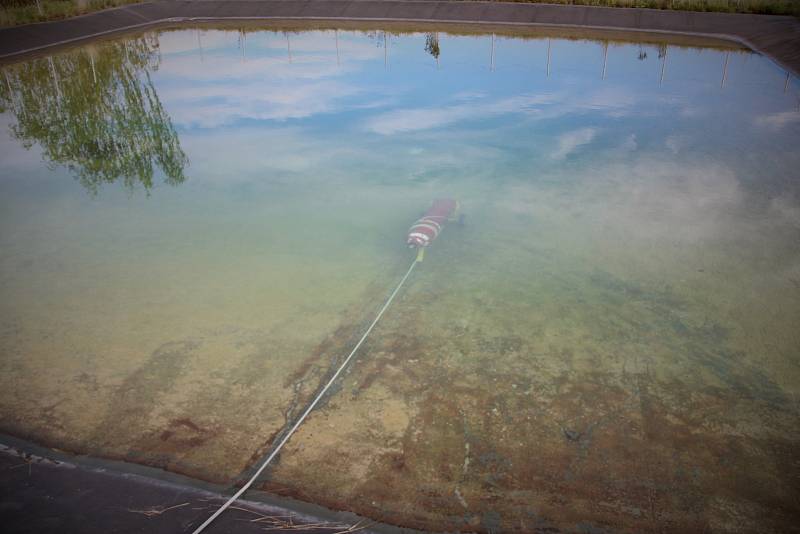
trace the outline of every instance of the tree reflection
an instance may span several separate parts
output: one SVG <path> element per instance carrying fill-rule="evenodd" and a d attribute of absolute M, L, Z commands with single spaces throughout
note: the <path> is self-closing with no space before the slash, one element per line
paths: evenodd
<path fill-rule="evenodd" d="M 12 110 L 17 122 L 11 126 L 12 133 L 28 149 L 36 142 L 41 146 L 44 157 L 52 166 L 60 165 L 68 168 L 89 191 L 96 193 L 102 184 L 122 180 L 126 188 L 133 189 L 139 182 L 147 190 L 151 189 L 156 168 L 161 168 L 167 184 L 176 185 L 185 181 L 184 168 L 189 162 L 180 145 L 177 133 L 161 103 L 151 80 L 150 71 L 158 68 L 158 44 L 156 35 L 125 41 L 105 44 L 47 58 L 30 61 L 5 69 L 0 98 L 1 111 Z"/>
<path fill-rule="evenodd" d="M 438 33 L 427 33 L 425 41 L 425 51 L 431 55 L 438 60 L 440 53 L 440 48 L 439 44 Z"/>

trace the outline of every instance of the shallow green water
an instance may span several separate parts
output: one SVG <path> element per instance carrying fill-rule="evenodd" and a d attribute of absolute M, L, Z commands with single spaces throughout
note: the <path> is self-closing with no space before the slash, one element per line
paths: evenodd
<path fill-rule="evenodd" d="M 396 352 L 388 371 L 429 356 L 429 371 L 464 377 L 473 389 L 507 376 L 497 391 L 524 408 L 552 407 L 551 438 L 566 448 L 623 408 L 592 415 L 616 386 L 636 399 L 639 430 L 650 418 L 643 388 L 673 417 L 680 402 L 696 401 L 684 421 L 691 432 L 753 438 L 765 452 L 732 460 L 766 473 L 755 485 L 782 487 L 777 502 L 792 502 L 798 462 L 800 376 L 800 85 L 769 61 L 750 52 L 560 39 L 337 31 L 306 32 L 182 30 L 99 44 L 3 68 L 0 162 L 0 333 L 3 430 L 77 450 L 149 462 L 224 481 L 243 470 L 304 399 L 297 381 L 308 362 L 320 375 L 374 312 L 414 257 L 404 246 L 405 230 L 437 196 L 460 200 L 466 224 L 446 228 L 362 355 L 365 362 Z M 730 505 L 746 520 L 779 522 L 791 509 L 726 489 L 720 493 L 735 504 L 706 503 L 704 524 L 735 531 Z M 543 391 L 560 381 L 599 391 L 571 395 L 578 405 L 559 413 L 551 397 L 516 399 L 517 391 Z M 404 412 L 422 413 L 434 401 L 412 387 L 394 392 L 383 401 L 405 400 Z M 647 435 L 669 458 L 692 449 L 663 437 Z M 743 484 L 727 471 L 722 482 L 688 482 L 697 492 Z M 415 352 L 386 346 L 400 335 L 421 340 Z M 519 429 L 520 448 L 532 451 L 534 431 Z M 171 433 L 205 431 L 173 446 Z M 493 529 L 485 512 L 477 524 L 465 515 L 464 525 Z M 379 469 L 375 462 L 353 475 L 360 481 Z M 480 445 L 492 450 L 495 438 L 486 427 Z M 713 409 L 696 395 L 712 395 L 723 407 Z M 305 492 L 328 505 L 324 488 Z M 571 463 L 562 478 L 580 477 Z M 382 515 L 364 504 L 358 512 Z"/>

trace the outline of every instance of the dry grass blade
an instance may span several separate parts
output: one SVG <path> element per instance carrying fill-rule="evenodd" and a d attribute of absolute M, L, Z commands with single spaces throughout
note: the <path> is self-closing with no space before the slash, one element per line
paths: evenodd
<path fill-rule="evenodd" d="M 189 501 L 181 504 L 176 505 L 165 508 L 160 506 L 150 507 L 152 508 L 138 510 L 136 509 L 128 509 L 129 512 L 141 514 L 150 517 L 160 516 L 162 514 L 168 511 L 186 506 L 190 504 Z"/>
<path fill-rule="evenodd" d="M 356 532 L 365 529 L 373 524 L 372 522 L 366 520 L 362 520 L 352 525 L 348 529 L 333 533 L 336 534 L 344 534 Z"/>
<path fill-rule="evenodd" d="M 28 474 L 30 477 L 31 473 L 31 469 L 32 461 L 27 460 L 23 463 L 8 467 L 9 470 L 14 469 L 21 467 L 28 466 Z"/>
<path fill-rule="evenodd" d="M 230 506 L 229 509 L 236 510 L 244 512 L 258 516 L 258 517 L 252 519 L 242 520 L 243 521 L 254 522 L 273 521 L 278 522 L 282 522 L 282 519 L 287 519 L 291 520 L 292 515 L 274 516 L 266 515 L 246 508 L 235 506 Z"/>
<path fill-rule="evenodd" d="M 256 517 L 237 520 L 264 525 L 261 529 L 266 532 L 275 531 L 292 531 L 301 530 L 332 531 L 332 534 L 348 534 L 362 530 L 370 526 L 370 522 L 363 520 L 349 526 L 345 524 L 325 522 L 295 523 L 293 514 L 285 515 L 267 515 L 254 510 L 238 506 L 230 506 L 229 509 L 247 513 Z"/>

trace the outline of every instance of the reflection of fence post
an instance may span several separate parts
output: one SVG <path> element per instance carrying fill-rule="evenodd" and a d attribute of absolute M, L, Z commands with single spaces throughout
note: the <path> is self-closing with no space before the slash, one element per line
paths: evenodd
<path fill-rule="evenodd" d="M 725 83 L 727 78 L 727 72 L 729 57 L 729 52 L 726 52 L 725 57 L 723 69 L 723 75 L 721 83 L 721 88 L 724 88 Z"/>
<path fill-rule="evenodd" d="M 7 70 L 3 69 L 6 82 L 9 90 L 14 111 L 18 117 L 23 117 L 23 120 L 27 120 L 28 116 L 29 116 L 24 105 L 24 101 L 18 101 L 17 99 L 18 95 L 13 89 L 9 75 Z M 19 78 L 17 78 L 16 82 L 19 82 Z"/>
<path fill-rule="evenodd" d="M 96 72 L 95 68 L 94 55 L 92 51 L 91 50 L 88 52 L 93 76 L 93 80 L 96 85 L 97 82 Z"/>
<path fill-rule="evenodd" d="M 198 45 L 200 52 L 201 63 L 204 62 L 204 52 L 201 40 L 201 33 L 199 29 L 197 29 L 197 39 Z"/>
<path fill-rule="evenodd" d="M 291 52 L 290 41 L 289 33 L 288 30 L 285 34 L 287 42 L 287 50 L 288 60 L 291 65 L 292 62 L 292 56 Z"/>
<path fill-rule="evenodd" d="M 338 35 L 338 29 L 335 29 L 335 42 L 336 48 L 337 66 L 340 66 L 339 44 Z"/>
<path fill-rule="evenodd" d="M 495 34 L 493 33 L 491 37 L 491 45 L 490 66 L 490 71 L 494 71 L 495 55 Z"/>
<path fill-rule="evenodd" d="M 63 99 L 58 81 L 58 77 L 55 69 L 52 57 L 48 57 L 49 64 L 51 71 L 55 88 L 56 88 L 56 92 L 59 102 Z"/>
<path fill-rule="evenodd" d="M 784 86 L 783 91 L 784 95 L 787 92 L 790 79 L 790 73 L 788 70 L 786 73 L 786 77 Z"/>
<path fill-rule="evenodd" d="M 388 68 L 388 44 L 387 31 L 383 31 L 384 43 L 384 64 L 385 68 Z"/>
<path fill-rule="evenodd" d="M 664 48 L 664 52 L 662 60 L 662 65 L 659 82 L 660 86 L 663 82 L 665 74 L 665 69 L 667 58 L 667 54 L 668 48 L 665 44 Z"/>
<path fill-rule="evenodd" d="M 552 39 L 548 38 L 547 58 L 546 67 L 546 76 L 549 77 L 550 73 L 551 50 L 551 40 Z"/>
<path fill-rule="evenodd" d="M 605 80 L 606 76 L 607 65 L 608 47 L 608 41 L 604 41 L 604 56 L 603 65 L 602 76 L 602 80 Z"/>
<path fill-rule="evenodd" d="M 9 76 L 7 70 L 3 70 L 4 77 L 6 82 L 13 107 L 16 112 L 17 107 L 16 96 L 15 92 L 13 90 Z"/>

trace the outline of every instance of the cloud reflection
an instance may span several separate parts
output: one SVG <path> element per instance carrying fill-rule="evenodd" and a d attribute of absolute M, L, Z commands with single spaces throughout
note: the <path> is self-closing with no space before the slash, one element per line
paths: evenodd
<path fill-rule="evenodd" d="M 377 115 L 367 120 L 364 126 L 367 130 L 383 135 L 417 131 L 443 127 L 460 121 L 480 119 L 497 115 L 513 113 L 534 114 L 540 112 L 539 105 L 553 102 L 553 96 L 548 94 L 530 94 L 504 98 L 494 101 L 484 99 L 479 103 L 460 104 L 436 108 L 399 109 Z"/>
<path fill-rule="evenodd" d="M 609 236 L 618 241 L 639 240 L 653 244 L 660 243 L 699 245 L 706 243 L 754 243 L 783 231 L 796 231 L 800 226 L 800 207 L 791 195 L 777 196 L 767 203 L 759 202 L 742 184 L 741 178 L 734 169 L 720 162 L 696 161 L 677 162 L 666 160 L 652 152 L 636 156 L 628 162 L 610 162 L 572 171 L 574 193 L 566 197 L 559 191 L 538 183 L 522 183 L 508 187 L 501 210 L 557 222 L 575 212 L 581 213 L 580 221 L 586 225 L 583 231 L 597 235 L 593 239 Z M 544 183 L 563 183 L 564 177 L 544 176 Z"/>
<path fill-rule="evenodd" d="M 279 83 L 264 80 L 217 86 L 202 86 L 168 89 L 161 92 L 175 122 L 182 125 L 209 128 L 225 125 L 243 119 L 284 121 L 288 119 L 299 119 L 342 110 L 345 106 L 342 101 L 362 93 L 358 87 L 333 80 Z"/>
<path fill-rule="evenodd" d="M 501 115 L 514 114 L 542 119 L 554 119 L 571 114 L 599 113 L 608 118 L 622 118 L 639 109 L 641 98 L 625 88 L 601 88 L 582 95 L 566 90 L 519 94 L 494 99 L 485 93 L 474 91 L 459 92 L 450 99 L 455 103 L 438 107 L 423 107 L 401 108 L 378 114 L 365 121 L 364 129 L 383 135 L 389 135 L 433 129 L 449 126 L 456 123 L 487 118 Z"/>
<path fill-rule="evenodd" d="M 309 32 L 284 36 L 273 31 L 245 34 L 243 44 L 236 41 L 236 32 L 201 32 L 205 48 L 200 52 L 195 31 L 164 34 L 169 53 L 165 54 L 159 76 L 162 81 L 161 97 L 166 103 L 175 121 L 182 126 L 210 128 L 230 124 L 240 120 L 276 120 L 301 119 L 351 108 L 361 109 L 385 106 L 390 101 L 385 94 L 371 98 L 363 97 L 369 88 L 351 80 L 362 62 L 381 57 L 381 52 L 369 43 L 344 33 L 338 42 L 338 56 L 333 32 Z M 198 57 L 192 62 L 182 52 L 193 48 Z M 277 48 L 286 48 L 286 54 L 275 55 Z"/>
<path fill-rule="evenodd" d="M 770 113 L 756 117 L 754 121 L 757 126 L 774 130 L 779 130 L 790 125 L 800 123 L 800 112 L 796 111 L 781 111 L 783 112 Z"/>
<path fill-rule="evenodd" d="M 580 147 L 591 142 L 596 137 L 597 129 L 587 127 L 568 132 L 559 136 L 556 150 L 550 155 L 554 159 L 563 159 L 574 152 Z"/>

